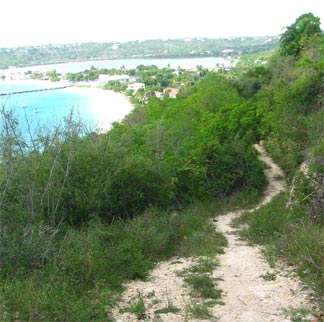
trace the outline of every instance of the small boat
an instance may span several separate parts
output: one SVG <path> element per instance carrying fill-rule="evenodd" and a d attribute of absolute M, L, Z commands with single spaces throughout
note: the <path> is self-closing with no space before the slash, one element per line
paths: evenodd
<path fill-rule="evenodd" d="M 27 104 L 20 104 L 19 106 L 20 108 L 24 108 L 28 106 Z"/>
<path fill-rule="evenodd" d="M 37 109 L 36 107 L 33 111 L 34 113 L 38 113 L 39 111 L 38 107 Z"/>

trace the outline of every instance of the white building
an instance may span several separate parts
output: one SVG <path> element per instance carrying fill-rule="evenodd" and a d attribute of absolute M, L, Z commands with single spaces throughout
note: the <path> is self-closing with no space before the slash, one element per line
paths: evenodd
<path fill-rule="evenodd" d="M 120 75 L 116 75 L 100 74 L 98 78 L 99 83 L 102 84 L 102 85 L 111 81 L 121 81 L 119 82 L 128 81 L 130 78 L 130 76 L 126 74 Z"/>
<path fill-rule="evenodd" d="M 127 88 L 127 90 L 133 90 L 135 94 L 136 91 L 137 92 L 138 89 L 143 89 L 145 88 L 145 84 L 143 83 L 132 83 L 134 84 L 129 84 Z"/>

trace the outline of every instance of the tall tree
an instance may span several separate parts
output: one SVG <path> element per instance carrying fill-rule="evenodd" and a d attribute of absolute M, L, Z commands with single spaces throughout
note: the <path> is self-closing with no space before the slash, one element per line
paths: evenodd
<path fill-rule="evenodd" d="M 300 15 L 293 24 L 287 27 L 285 32 L 281 35 L 280 42 L 280 51 L 282 55 L 287 56 L 297 56 L 302 48 L 305 41 L 310 37 L 317 33 L 321 33 L 320 22 L 320 18 L 316 17 L 311 13 Z"/>

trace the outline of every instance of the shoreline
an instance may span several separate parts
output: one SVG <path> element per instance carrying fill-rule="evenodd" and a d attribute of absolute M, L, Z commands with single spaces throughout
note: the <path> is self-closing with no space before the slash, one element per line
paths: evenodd
<path fill-rule="evenodd" d="M 96 128 L 99 133 L 103 133 L 108 131 L 112 128 L 112 123 L 122 121 L 126 115 L 130 113 L 134 107 L 125 96 L 124 94 L 118 93 L 111 90 L 104 90 L 99 88 L 87 87 L 79 87 L 73 86 L 64 89 L 64 91 L 75 94 L 79 95 L 83 95 L 89 99 L 90 108 L 90 112 L 96 121 Z"/>
<path fill-rule="evenodd" d="M 70 93 L 82 96 L 88 100 L 89 110 L 89 114 L 91 114 L 95 121 L 94 126 L 99 133 L 103 133 L 110 130 L 113 122 L 119 122 L 123 120 L 127 114 L 131 112 L 134 106 L 129 101 L 124 94 L 115 92 L 111 90 L 106 90 L 96 87 L 79 87 L 73 85 L 60 90 Z M 4 81 L 0 81 L 0 85 L 31 85 L 43 87 L 59 87 L 67 85 L 71 85 L 71 83 L 65 81 L 53 82 L 46 80 L 8 80 Z"/>

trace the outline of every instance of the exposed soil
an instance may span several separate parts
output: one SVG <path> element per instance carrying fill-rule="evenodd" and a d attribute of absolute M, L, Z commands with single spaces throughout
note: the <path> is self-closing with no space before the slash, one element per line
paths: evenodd
<path fill-rule="evenodd" d="M 210 321 L 267 322 L 274 321 L 278 322 L 291 321 L 282 311 L 290 307 L 298 308 L 307 306 L 307 295 L 303 292 L 301 283 L 295 278 L 283 267 L 272 270 L 269 265 L 261 256 L 261 248 L 254 246 L 250 246 L 240 240 L 231 225 L 232 220 L 240 215 L 241 211 L 224 214 L 217 218 L 217 228 L 228 238 L 228 246 L 225 250 L 225 254 L 219 256 L 220 264 L 213 272 L 213 277 L 222 279 L 218 282 L 218 287 L 224 291 L 222 298 L 224 305 L 216 305 L 210 309 L 214 317 L 206 320 L 195 319 L 186 314 L 186 307 L 193 301 L 190 297 L 190 290 L 184 285 L 183 278 L 177 275 L 178 271 L 191 266 L 195 260 L 191 258 L 172 258 L 171 260 L 159 263 L 150 275 L 149 281 L 134 281 L 126 285 L 126 290 L 123 295 L 122 300 L 113 312 L 116 322 L 138 321 L 136 315 L 128 312 L 120 314 L 119 309 L 127 308 L 138 301 L 140 293 L 145 304 L 145 314 L 144 321 Z M 267 166 L 265 173 L 269 182 L 264 198 L 252 211 L 269 202 L 276 195 L 287 188 L 282 171 L 266 154 L 262 146 L 254 145 L 260 154 L 260 158 Z M 172 306 L 178 308 L 180 312 L 155 315 L 154 311 Z M 268 280 L 267 276 L 273 277 Z"/>
<path fill-rule="evenodd" d="M 219 257 L 221 266 L 214 272 L 217 277 L 223 278 L 219 283 L 219 287 L 224 291 L 223 300 L 226 304 L 223 306 L 213 307 L 213 313 L 220 318 L 220 321 L 240 321 L 244 322 L 269 321 L 276 321 L 281 322 L 290 320 L 286 318 L 283 313 L 283 309 L 290 307 L 298 308 L 305 307 L 306 301 L 306 294 L 301 293 L 301 285 L 298 280 L 287 276 L 287 271 L 282 267 L 279 273 L 270 268 L 268 264 L 261 256 L 261 248 L 253 246 L 252 247 L 241 241 L 235 232 L 235 229 L 231 228 L 231 223 L 234 218 L 240 215 L 240 211 L 226 214 L 222 216 L 218 217 L 217 227 L 224 234 L 228 240 L 229 245 L 225 253 Z M 265 197 L 257 207 L 249 211 L 252 211 L 271 201 L 273 197 L 284 190 L 286 186 L 282 170 L 266 155 L 264 150 L 261 146 L 257 145 L 255 147 L 260 153 L 260 158 L 268 167 L 265 171 L 269 184 L 265 193 Z M 268 281 L 263 278 L 266 274 L 274 276 L 275 280 Z"/>

